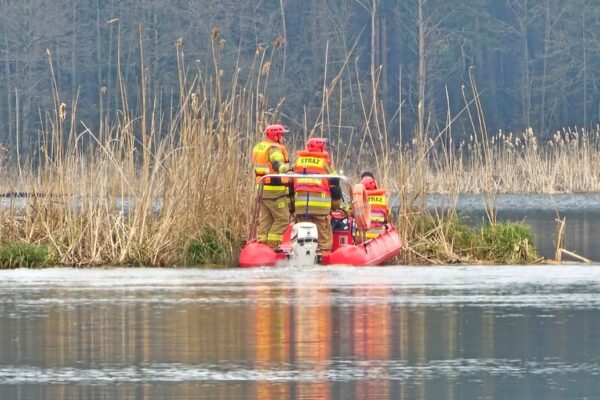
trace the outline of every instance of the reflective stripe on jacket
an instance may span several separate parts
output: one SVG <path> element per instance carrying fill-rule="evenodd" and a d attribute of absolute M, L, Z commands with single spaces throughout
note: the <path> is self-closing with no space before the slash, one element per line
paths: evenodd
<path fill-rule="evenodd" d="M 332 168 L 328 153 L 324 152 L 311 152 L 303 150 L 297 152 L 297 160 L 295 165 L 294 172 L 298 174 L 327 174 Z M 294 181 L 294 191 L 305 191 L 319 193 L 326 193 L 331 196 L 328 179 L 312 178 L 296 178 Z"/>
<path fill-rule="evenodd" d="M 385 233 L 386 229 L 385 226 L 380 227 L 382 228 L 372 229 L 368 230 L 365 234 L 366 239 L 372 239 L 384 233 Z"/>
<path fill-rule="evenodd" d="M 294 178 L 294 197 L 296 213 L 300 214 L 307 213 L 311 215 L 325 215 L 329 214 L 331 207 L 331 192 L 327 178 Z M 302 150 L 297 152 L 297 160 L 295 166 L 294 172 L 300 174 L 328 174 L 335 172 L 327 152 L 311 152 Z"/>
<path fill-rule="evenodd" d="M 253 149 L 252 156 L 257 186 L 264 175 L 270 174 L 285 173 L 288 169 L 289 156 L 286 147 L 282 144 L 267 140 L 259 142 Z M 266 178 L 263 188 L 263 197 L 268 198 L 278 197 L 288 193 L 287 185 L 290 181 L 286 178 Z M 274 170 L 273 163 L 279 163 L 279 170 Z"/>
<path fill-rule="evenodd" d="M 373 239 L 386 231 L 385 225 L 388 221 L 389 214 L 387 192 L 385 189 L 379 189 L 375 190 L 366 190 L 367 195 L 371 210 L 371 221 L 370 228 L 366 233 L 366 239 Z"/>
<path fill-rule="evenodd" d="M 307 206 L 310 207 L 315 207 L 327 209 L 327 214 L 331 206 L 331 197 L 324 193 L 302 191 L 299 192 L 295 192 L 295 205 L 298 209 L 298 207 L 303 208 Z"/>
<path fill-rule="evenodd" d="M 387 191 L 384 189 L 378 189 L 376 190 L 368 190 L 366 191 L 369 203 L 371 207 L 371 227 L 375 229 L 380 227 L 387 223 L 389 214 L 388 207 Z"/>

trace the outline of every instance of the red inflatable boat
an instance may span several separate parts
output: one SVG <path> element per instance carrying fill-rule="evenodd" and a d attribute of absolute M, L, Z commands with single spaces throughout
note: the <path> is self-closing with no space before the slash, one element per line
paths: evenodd
<path fill-rule="evenodd" d="M 306 266 L 318 264 L 325 265 L 340 265 L 361 266 L 380 265 L 400 254 L 402 247 L 402 241 L 396 228 L 392 225 L 388 224 L 384 233 L 368 241 L 364 241 L 364 231 L 369 227 L 369 206 L 363 202 L 364 187 L 359 184 L 352 187 L 347 177 L 341 176 L 319 175 L 314 177 L 339 179 L 341 185 L 344 190 L 342 208 L 331 213 L 331 220 L 333 236 L 333 246 L 331 252 L 318 254 L 316 250 L 318 233 L 314 224 L 306 222 L 297 223 L 291 218 L 290 224 L 284 234 L 283 240 L 278 249 L 274 250 L 268 246 L 258 242 L 256 231 L 259 207 L 264 180 L 268 177 L 284 177 L 288 178 L 307 177 L 307 175 L 294 174 L 282 175 L 277 174 L 264 176 L 259 185 L 253 217 L 249 232 L 249 238 L 242 248 L 238 261 L 239 267 L 282 266 L 290 265 L 297 266 Z"/>

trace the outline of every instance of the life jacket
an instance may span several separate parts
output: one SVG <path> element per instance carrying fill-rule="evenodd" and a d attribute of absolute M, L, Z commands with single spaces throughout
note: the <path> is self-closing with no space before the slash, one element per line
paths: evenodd
<path fill-rule="evenodd" d="M 259 183 L 264 175 L 280 173 L 273 168 L 272 163 L 269 159 L 269 155 L 270 151 L 273 147 L 277 147 L 281 151 L 284 156 L 284 163 L 289 163 L 289 155 L 286 147 L 282 144 L 275 142 L 265 140 L 260 142 L 253 148 L 252 157 L 257 184 Z M 266 178 L 264 184 L 264 189 L 271 191 L 287 191 L 286 184 L 290 182 L 288 178 Z"/>
<path fill-rule="evenodd" d="M 331 192 L 327 178 L 294 178 L 294 200 L 296 213 L 302 214 L 304 213 L 312 215 L 328 215 L 331 208 Z M 327 174 L 331 163 L 327 152 L 310 152 L 305 150 L 297 151 L 297 160 L 295 166 L 294 172 L 298 174 Z"/>
<path fill-rule="evenodd" d="M 375 229 L 383 226 L 388 220 L 388 206 L 387 189 L 377 189 L 375 190 L 366 190 L 367 195 L 368 199 L 371 209 L 371 228 Z"/>
<path fill-rule="evenodd" d="M 328 169 L 327 168 L 331 163 L 328 152 L 312 152 L 304 150 L 297 151 L 297 160 L 295 165 L 294 172 L 298 174 L 328 174 Z M 328 179 L 324 178 L 296 178 L 294 181 L 294 191 L 297 192 L 303 191 L 317 193 L 325 193 L 331 196 Z"/>

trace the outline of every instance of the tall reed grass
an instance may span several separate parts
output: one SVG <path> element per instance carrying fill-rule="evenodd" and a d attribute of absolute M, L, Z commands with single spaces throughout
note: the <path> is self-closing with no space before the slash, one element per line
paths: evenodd
<path fill-rule="evenodd" d="M 254 198 L 254 182 L 249 154 L 267 124 L 279 121 L 281 101 L 269 95 L 270 70 L 281 46 L 280 38 L 269 50 L 259 46 L 248 70 L 237 66 L 232 73 L 223 73 L 220 52 L 224 44 L 217 29 L 211 35 L 212 58 L 207 65 L 197 61 L 188 66 L 180 41 L 175 42 L 179 87 L 172 111 L 161 109 L 159 95 L 149 95 L 146 72 L 139 77 L 140 92 L 133 98 L 119 73 L 121 100 L 112 120 L 103 117 L 96 131 L 77 118 L 77 99 L 67 102 L 60 97 L 50 51 L 48 57 L 54 89 L 55 111 L 44 114 L 39 154 L 12 167 L 1 165 L 5 180 L 0 181 L 0 192 L 29 192 L 26 208 L 0 207 L 0 237 L 7 241 L 47 245 L 52 261 L 72 265 L 116 264 L 121 265 L 176 266 L 191 264 L 232 265 L 248 226 Z M 407 245 L 402 261 L 411 263 L 432 257 L 421 257 L 417 249 L 432 243 L 452 255 L 456 236 L 447 228 L 457 220 L 451 203 L 445 213 L 433 215 L 423 206 L 427 193 L 449 193 L 454 200 L 459 193 L 544 192 L 598 190 L 600 126 L 594 133 L 579 129 L 560 131 L 547 143 L 539 143 L 531 130 L 519 135 L 501 133 L 488 139 L 476 90 L 462 112 L 468 113 L 473 127 L 470 141 L 454 143 L 451 116 L 442 131 L 414 136 L 421 139 L 402 146 L 403 134 L 392 136 L 387 127 L 403 115 L 401 107 L 393 117 L 386 116 L 378 91 L 378 71 L 362 83 L 357 66 L 355 72 L 358 82 L 355 93 L 361 106 L 361 117 L 346 115 L 343 72 L 350 69 L 350 53 L 338 72 L 324 71 L 322 103 L 317 117 L 310 123 L 307 116 L 288 146 L 297 150 L 308 135 L 330 136 L 337 169 L 356 179 L 362 170 L 371 170 L 401 200 L 396 222 Z M 140 71 L 146 71 L 142 45 L 140 40 Z M 423 230 L 423 221 L 436 222 Z"/>
<path fill-rule="evenodd" d="M 211 253 L 201 261 L 205 263 L 229 264 L 247 226 L 253 183 L 247 150 L 258 140 L 260 131 L 278 112 L 266 107 L 268 72 L 264 68 L 272 55 L 257 51 L 253 66 L 243 85 L 239 81 L 239 72 L 234 73 L 228 85 L 231 89 L 224 93 L 223 75 L 218 62 L 219 36 L 216 32 L 212 38 L 214 61 L 210 71 L 194 64 L 192 74 L 188 73 L 180 42 L 176 46 L 180 85 L 176 109 L 164 123 L 165 111 L 158 107 L 158 98 L 148 98 L 145 76 L 140 77 L 139 109 L 130 108 L 130 96 L 120 74 L 121 104 L 114 121 L 102 121 L 98 132 L 77 121 L 76 100 L 68 108 L 62 103 L 53 74 L 55 112 L 45 115 L 39 159 L 13 173 L 18 179 L 3 188 L 5 192 L 26 192 L 32 195 L 25 210 L 13 208 L 0 210 L 0 236 L 7 240 L 49 244 L 51 253 L 60 263 L 80 265 L 119 264 L 162 266 L 195 263 L 193 248 L 203 246 L 209 231 L 211 242 L 217 241 L 223 249 Z M 48 54 L 51 71 L 53 65 L 50 52 Z"/>

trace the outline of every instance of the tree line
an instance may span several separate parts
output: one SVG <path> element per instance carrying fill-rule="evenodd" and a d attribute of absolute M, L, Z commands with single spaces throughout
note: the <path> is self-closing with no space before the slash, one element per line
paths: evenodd
<path fill-rule="evenodd" d="M 488 130 L 520 131 L 530 127 L 542 138 L 565 126 L 594 127 L 600 118 L 600 0 L 273 0 L 247 0 L 218 2 L 201 0 L 0 0 L 0 143 L 9 149 L 35 150 L 46 112 L 54 108 L 54 94 L 71 108 L 77 106 L 76 124 L 82 121 L 95 130 L 102 121 L 111 121 L 124 106 L 122 99 L 123 84 L 132 101 L 126 106 L 138 109 L 141 77 L 166 113 L 178 100 L 176 92 L 182 77 L 177 73 L 182 61 L 191 74 L 194 69 L 227 77 L 239 70 L 241 82 L 261 51 L 267 55 L 257 59 L 269 70 L 269 102 L 274 108 L 282 98 L 281 119 L 294 129 L 317 120 L 325 98 L 344 115 L 344 126 L 360 131 L 365 112 L 365 98 L 377 93 L 389 132 L 403 132 L 405 141 L 418 132 L 431 133 L 458 117 L 454 135 L 470 135 L 468 116 L 476 96 L 482 108 Z M 180 60 L 174 47 L 181 46 L 185 60 Z"/>

